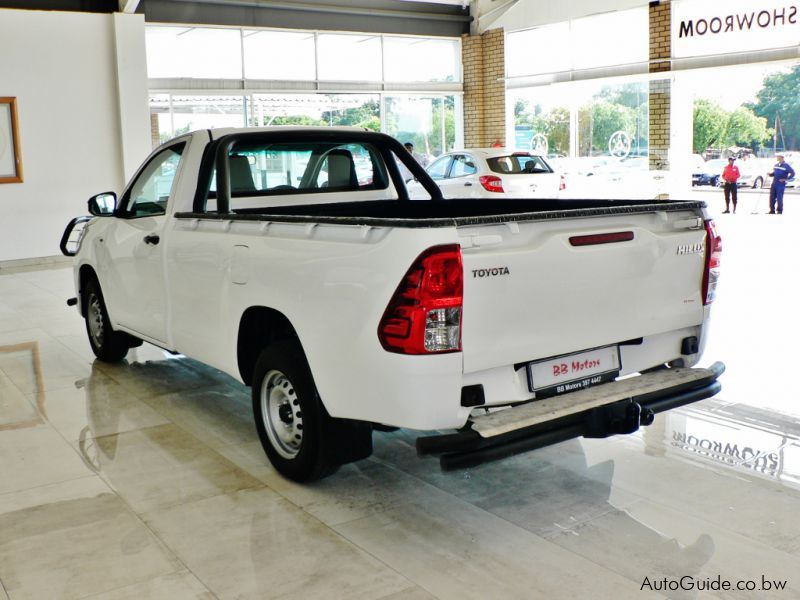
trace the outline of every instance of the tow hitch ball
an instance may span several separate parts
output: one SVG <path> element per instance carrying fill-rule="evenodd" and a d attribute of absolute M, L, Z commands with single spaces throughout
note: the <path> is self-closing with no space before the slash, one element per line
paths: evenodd
<path fill-rule="evenodd" d="M 622 401 L 609 406 L 601 407 L 591 410 L 587 417 L 585 438 L 603 438 L 611 435 L 632 433 L 638 430 L 640 426 L 649 426 L 654 422 L 655 414 L 652 410 L 633 401 Z"/>

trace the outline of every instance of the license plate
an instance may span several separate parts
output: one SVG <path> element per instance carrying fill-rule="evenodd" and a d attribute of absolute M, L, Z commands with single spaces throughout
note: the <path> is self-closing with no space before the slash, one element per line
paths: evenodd
<path fill-rule="evenodd" d="M 609 346 L 582 352 L 529 363 L 527 368 L 530 391 L 535 392 L 537 399 L 574 391 L 612 380 L 619 374 L 621 363 L 618 346 Z"/>

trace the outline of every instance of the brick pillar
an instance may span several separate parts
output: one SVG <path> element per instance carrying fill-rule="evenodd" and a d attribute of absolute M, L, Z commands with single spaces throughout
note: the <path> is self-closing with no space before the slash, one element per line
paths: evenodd
<path fill-rule="evenodd" d="M 462 35 L 462 59 L 464 79 L 464 134 L 465 146 L 469 148 L 489 146 L 496 142 L 505 145 L 505 90 L 504 33 L 503 29 L 494 29 L 479 35 Z"/>
<path fill-rule="evenodd" d="M 483 116 L 484 112 L 484 87 L 483 66 L 482 37 L 465 34 L 462 37 L 462 57 L 464 94 L 463 98 L 464 122 L 464 142 L 466 148 L 482 147 L 484 132 Z"/>
<path fill-rule="evenodd" d="M 154 148 L 160 145 L 159 125 L 158 120 L 158 115 L 154 113 L 150 113 L 151 139 L 153 148 Z"/>
<path fill-rule="evenodd" d="M 669 80 L 655 80 L 650 82 L 649 93 L 649 166 L 651 170 L 669 169 L 668 151 L 670 146 L 670 126 L 671 84 Z M 649 8 L 649 56 L 651 73 L 666 72 L 671 71 L 671 6 L 669 0 L 662 0 L 658 2 L 651 2 Z"/>

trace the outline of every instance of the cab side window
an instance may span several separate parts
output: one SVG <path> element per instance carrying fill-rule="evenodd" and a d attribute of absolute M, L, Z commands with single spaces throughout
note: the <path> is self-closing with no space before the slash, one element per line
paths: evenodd
<path fill-rule="evenodd" d="M 124 214 L 128 217 L 140 217 L 161 215 L 165 214 L 177 170 L 186 144 L 184 142 L 169 147 L 153 157 L 139 174 L 133 183 L 124 201 L 126 208 Z"/>

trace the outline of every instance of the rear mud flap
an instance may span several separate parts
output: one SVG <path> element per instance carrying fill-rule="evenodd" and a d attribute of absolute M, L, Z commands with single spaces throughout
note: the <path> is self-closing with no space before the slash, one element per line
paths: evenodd
<path fill-rule="evenodd" d="M 439 455 L 442 469 L 446 471 L 472 467 L 578 437 L 601 438 L 619 434 L 634 433 L 640 426 L 652 424 L 657 413 L 711 397 L 722 389 L 718 379 L 725 369 L 724 363 L 717 362 L 707 369 L 666 369 L 540 401 L 536 401 L 474 418 L 460 432 L 418 438 L 416 444 L 418 456 Z"/>

